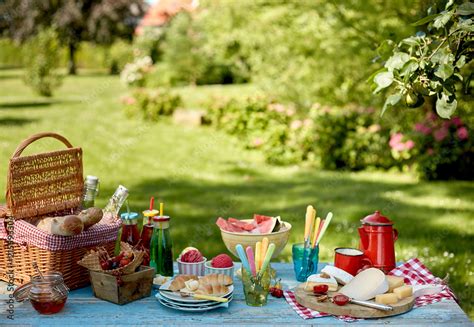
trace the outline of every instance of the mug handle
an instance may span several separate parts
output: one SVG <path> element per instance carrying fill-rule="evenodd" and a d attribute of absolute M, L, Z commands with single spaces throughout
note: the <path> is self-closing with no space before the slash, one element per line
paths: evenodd
<path fill-rule="evenodd" d="M 398 238 L 398 231 L 397 229 L 393 229 L 393 235 L 394 243 Z"/>
<path fill-rule="evenodd" d="M 361 261 L 362 265 L 362 267 L 357 271 L 357 275 L 358 274 L 362 271 L 369 268 L 373 267 L 373 264 L 371 260 L 366 256 L 364 256 Z M 365 265 L 364 263 L 365 261 Z"/>

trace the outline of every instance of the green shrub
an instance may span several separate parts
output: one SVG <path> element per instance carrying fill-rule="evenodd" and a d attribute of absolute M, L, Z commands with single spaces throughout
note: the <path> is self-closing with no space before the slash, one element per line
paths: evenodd
<path fill-rule="evenodd" d="M 23 49 L 23 55 L 25 70 L 24 82 L 32 88 L 39 94 L 45 96 L 52 96 L 53 89 L 57 87 L 61 84 L 61 77 L 57 70 L 60 63 L 60 55 L 61 51 L 57 35 L 55 31 L 51 29 L 46 29 L 39 32 L 37 35 L 26 42 Z"/>
<path fill-rule="evenodd" d="M 343 108 L 331 108 L 316 104 L 305 114 L 298 114 L 294 107 L 272 102 L 266 97 L 252 97 L 243 99 L 215 99 L 208 109 L 207 119 L 211 125 L 230 134 L 238 136 L 248 148 L 260 149 L 269 163 L 280 165 L 297 164 L 304 162 L 312 162 L 326 169 L 341 169 L 360 170 L 368 167 L 389 168 L 398 163 L 392 158 L 388 142 L 390 133 L 389 129 L 381 125 L 378 116 L 370 109 L 351 106 Z"/>
<path fill-rule="evenodd" d="M 123 71 L 127 63 L 132 62 L 134 58 L 133 53 L 132 45 L 128 42 L 121 40 L 117 40 L 112 44 L 108 50 L 108 54 L 105 62 L 106 66 L 111 74 L 117 74 Z"/>
<path fill-rule="evenodd" d="M 162 53 L 159 47 L 160 42 L 163 40 L 164 34 L 162 28 L 157 28 L 154 27 L 150 28 L 144 28 L 142 34 L 138 36 L 134 39 L 133 46 L 134 51 L 136 56 L 149 56 L 152 60 L 155 64 L 161 57 Z"/>
<path fill-rule="evenodd" d="M 13 42 L 12 40 L 5 38 L 0 39 L 0 67 L 20 67 L 22 64 L 21 47 Z"/>
<path fill-rule="evenodd" d="M 315 125 L 314 132 L 316 136 L 316 155 L 319 159 L 321 166 L 327 169 L 338 169 L 345 168 L 353 170 L 359 170 L 369 167 L 390 168 L 394 163 L 391 157 L 388 145 L 388 141 L 390 130 L 382 125 L 383 121 L 379 117 L 372 108 L 363 108 L 355 106 L 349 106 L 342 108 L 338 108 L 322 107 L 318 105 L 313 107 L 314 119 Z"/>
<path fill-rule="evenodd" d="M 167 116 L 172 115 L 176 108 L 178 108 L 182 102 L 181 96 L 174 94 L 167 89 L 156 89 L 152 90 L 146 89 L 135 89 L 131 96 L 127 96 L 123 100 L 126 106 L 126 115 L 130 117 L 140 117 L 145 120 L 156 121 L 162 116 Z"/>

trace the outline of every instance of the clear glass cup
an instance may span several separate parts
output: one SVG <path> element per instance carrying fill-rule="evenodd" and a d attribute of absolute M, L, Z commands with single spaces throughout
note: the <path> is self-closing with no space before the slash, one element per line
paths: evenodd
<path fill-rule="evenodd" d="M 304 249 L 304 243 L 297 243 L 292 245 L 292 256 L 296 280 L 300 282 L 305 282 L 309 275 L 316 274 L 318 270 L 319 254 L 319 244 L 312 252 L 310 248 Z M 303 273 L 301 269 L 305 269 Z"/>
<path fill-rule="evenodd" d="M 266 305 L 271 282 L 271 268 L 269 264 L 265 271 L 260 272 L 257 276 L 252 276 L 252 274 L 245 269 L 242 269 L 242 280 L 244 291 L 245 300 L 247 305 L 252 306 L 260 307 Z"/>

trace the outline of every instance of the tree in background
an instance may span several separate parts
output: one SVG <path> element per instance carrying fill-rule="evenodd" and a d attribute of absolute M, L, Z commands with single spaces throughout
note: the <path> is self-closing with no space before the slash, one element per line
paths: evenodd
<path fill-rule="evenodd" d="M 25 83 L 31 87 L 39 94 L 47 97 L 52 96 L 53 89 L 57 87 L 61 84 L 61 76 L 59 75 L 57 70 L 60 62 L 60 47 L 56 32 L 52 29 L 46 29 L 38 32 L 35 36 L 28 39 L 23 48 L 25 69 L 24 79 Z"/>
<path fill-rule="evenodd" d="M 457 94 L 461 88 L 464 94 L 468 95 L 471 89 L 470 82 L 473 75 L 473 67 L 469 64 L 472 60 L 474 55 L 474 26 L 473 22 L 474 12 L 474 3 L 468 1 L 456 7 L 453 1 L 449 1 L 439 13 L 436 7 L 429 8 L 428 16 L 414 23 L 413 26 L 426 27 L 426 31 L 419 31 L 413 36 L 404 39 L 395 45 L 390 39 L 382 44 L 379 51 L 384 62 L 384 67 L 374 74 L 373 81 L 374 94 L 389 87 L 395 90 L 387 98 L 381 114 L 390 106 L 396 105 L 403 98 L 407 107 L 412 108 L 420 107 L 425 101 L 425 97 L 430 100 L 438 115 L 448 120 L 457 108 Z"/>
<path fill-rule="evenodd" d="M 69 63 L 68 67 L 70 75 L 76 73 L 75 53 L 82 41 L 90 41 L 100 44 L 110 44 L 117 38 L 131 39 L 139 17 L 144 13 L 144 0 L 71 0 L 53 1 L 7 0 L 0 5 L 0 31 L 12 38 L 23 41 L 35 35 L 42 29 L 52 27 L 57 31 L 59 39 L 63 45 L 67 46 L 69 53 Z"/>

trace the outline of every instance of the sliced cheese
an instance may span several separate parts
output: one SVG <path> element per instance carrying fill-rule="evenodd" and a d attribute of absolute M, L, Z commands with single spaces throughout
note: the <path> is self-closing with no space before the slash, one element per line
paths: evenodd
<path fill-rule="evenodd" d="M 328 285 L 328 290 L 331 291 L 337 291 L 338 287 L 338 284 L 335 278 L 331 276 L 329 276 L 329 278 L 320 277 L 322 276 L 319 274 L 313 274 L 308 277 L 304 289 L 306 291 L 312 292 L 313 291 L 313 287 L 317 285 Z"/>
<path fill-rule="evenodd" d="M 404 285 L 394 289 L 393 292 L 397 295 L 398 299 L 403 299 L 412 296 L 413 292 L 412 286 L 408 285 Z"/>
<path fill-rule="evenodd" d="M 345 285 L 351 281 L 354 277 L 354 276 L 343 270 L 334 266 L 328 265 L 327 265 L 320 271 L 335 278 L 339 284 L 344 285 Z"/>
<path fill-rule="evenodd" d="M 385 274 L 380 270 L 376 268 L 369 268 L 364 270 L 357 275 L 347 284 L 340 289 L 340 293 L 357 300 L 368 300 L 374 298 L 376 295 L 386 293 L 389 287 Z"/>
<path fill-rule="evenodd" d="M 402 277 L 388 275 L 386 276 L 389 286 L 389 292 L 394 292 L 392 291 L 396 288 L 404 285 L 404 278 Z"/>
<path fill-rule="evenodd" d="M 385 294 L 380 294 L 375 296 L 375 302 L 381 304 L 393 304 L 397 303 L 399 299 L 395 293 L 387 293 Z"/>

